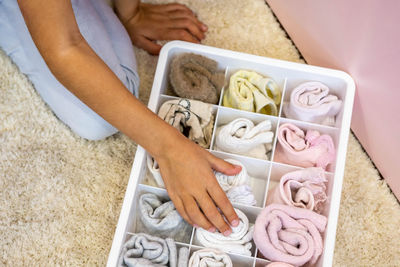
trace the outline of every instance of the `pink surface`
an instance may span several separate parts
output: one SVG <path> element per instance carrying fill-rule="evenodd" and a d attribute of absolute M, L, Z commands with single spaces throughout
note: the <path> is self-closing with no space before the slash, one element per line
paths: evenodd
<path fill-rule="evenodd" d="M 398 80 L 400 73 L 400 40 L 399 21 L 400 1 L 363 1 L 359 0 L 351 1 L 340 0 L 334 1 L 320 1 L 314 0 L 292 1 L 266 0 L 286 30 L 309 64 L 338 69 L 348 72 L 354 79 L 357 87 L 351 127 L 396 196 L 400 200 L 400 163 L 398 163 L 400 147 L 400 90 Z"/>

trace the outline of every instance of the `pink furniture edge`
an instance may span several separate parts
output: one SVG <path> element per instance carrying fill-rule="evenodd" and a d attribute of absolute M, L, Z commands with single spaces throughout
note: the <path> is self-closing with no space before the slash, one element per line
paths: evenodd
<path fill-rule="evenodd" d="M 309 64 L 343 70 L 352 76 L 356 84 L 356 91 L 351 128 L 399 201 L 400 199 L 400 164 L 399 160 L 400 144 L 400 88 L 398 80 L 400 76 L 400 36 L 398 15 L 400 8 L 400 1 L 393 0 L 383 1 L 373 0 L 363 1 L 359 0 L 349 1 L 342 0 L 332 1 L 309 0 L 297 1 L 266 0 L 288 34 Z"/>

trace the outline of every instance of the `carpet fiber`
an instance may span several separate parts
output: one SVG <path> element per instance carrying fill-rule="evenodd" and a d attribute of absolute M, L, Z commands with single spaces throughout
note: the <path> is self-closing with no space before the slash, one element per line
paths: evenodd
<path fill-rule="evenodd" d="M 28 80 L 4 53 L 0 53 L 0 265 L 13 266 L 105 266 L 125 191 L 136 146 L 126 136 L 119 134 L 102 141 L 93 142 L 84 140 L 75 135 L 56 118 L 36 93 Z M 397 266 L 400 261 L 400 207 L 354 137 L 350 136 L 348 150 L 334 261 L 334 266 Z M 269 9 L 262 0 L 247 0 L 191 1 L 179 1 L 188 4 L 210 28 L 203 44 L 292 61 L 301 62 L 297 50 L 283 32 Z M 143 51 L 137 50 L 141 83 L 141 100 L 147 103 L 157 60 Z"/>

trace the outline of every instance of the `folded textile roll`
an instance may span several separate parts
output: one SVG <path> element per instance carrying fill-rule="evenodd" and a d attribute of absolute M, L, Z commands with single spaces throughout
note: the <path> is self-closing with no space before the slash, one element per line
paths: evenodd
<path fill-rule="evenodd" d="M 164 102 L 159 109 L 158 116 L 177 129 L 191 140 L 204 148 L 208 148 L 210 144 L 214 120 L 214 116 L 212 113 L 212 106 L 208 104 L 199 101 L 184 99 L 175 99 Z"/>
<path fill-rule="evenodd" d="M 132 267 L 145 267 L 152 266 L 157 267 L 166 266 L 173 267 L 177 267 L 177 251 L 176 246 L 173 239 L 169 238 L 165 239 L 165 240 L 161 238 L 142 233 L 137 233 L 132 236 L 123 246 L 119 260 L 118 267 L 126 267 L 124 266 Z"/>
<path fill-rule="evenodd" d="M 293 124 L 287 123 L 280 126 L 278 132 L 278 144 L 275 153 L 274 161 L 305 167 L 321 167 L 325 170 L 328 165 L 334 162 L 336 153 L 332 138 L 327 134 L 321 135 L 317 130 L 308 130 L 306 134 L 303 133 L 305 132 Z"/>
<path fill-rule="evenodd" d="M 198 240 L 202 245 L 206 247 L 219 249 L 225 252 L 230 253 L 234 253 L 249 256 L 251 256 L 251 252 L 250 250 L 252 246 L 250 242 L 253 234 L 254 226 L 249 226 L 249 222 L 248 219 L 244 213 L 238 209 L 235 210 L 239 218 L 239 225 L 236 227 L 232 227 L 232 232 L 229 236 L 225 236 L 218 231 L 212 233 L 208 231 L 201 228 L 197 228 L 196 232 L 196 236 Z"/>
<path fill-rule="evenodd" d="M 237 118 L 229 123 L 218 128 L 216 133 L 215 146 L 215 150 L 238 154 L 256 158 L 268 160 L 268 153 L 271 151 L 273 138 L 272 126 L 271 121 L 267 120 L 261 122 L 255 126 L 252 121 L 244 118 Z"/>
<path fill-rule="evenodd" d="M 300 266 L 308 262 L 313 265 L 322 253 L 323 245 L 321 234 L 325 229 L 327 221 L 326 217 L 309 210 L 280 204 L 271 204 L 263 209 L 256 220 L 253 238 L 256 245 L 259 250 L 268 260 L 275 261 L 285 262 L 296 266 Z"/>
<path fill-rule="evenodd" d="M 268 264 L 264 267 L 295 267 L 292 265 L 287 263 L 281 262 L 273 262 Z"/>
<path fill-rule="evenodd" d="M 241 185 L 239 186 L 233 187 L 233 188 L 226 192 L 226 194 L 229 200 L 234 203 L 238 203 L 243 205 L 254 206 L 258 203 L 257 202 L 253 193 L 252 188 L 248 185 Z"/>
<path fill-rule="evenodd" d="M 152 234 L 159 233 L 163 233 L 173 234 L 174 232 L 181 231 L 186 223 L 183 219 L 179 214 L 174 205 L 172 201 L 168 201 L 164 202 L 156 195 L 152 193 L 143 193 L 139 198 L 139 205 L 138 205 L 140 214 L 139 216 L 145 228 L 147 228 Z"/>
<path fill-rule="evenodd" d="M 335 125 L 335 117 L 339 112 L 343 103 L 337 96 L 329 94 L 329 88 L 324 84 L 320 82 L 307 82 L 301 84 L 295 88 L 293 90 L 290 97 L 290 102 L 284 104 L 283 111 L 286 117 L 299 120 L 333 126 Z"/>
<path fill-rule="evenodd" d="M 188 267 L 232 267 L 233 265 L 231 260 L 229 256 L 225 253 L 216 249 L 206 248 L 194 252 L 190 258 Z"/>
<path fill-rule="evenodd" d="M 323 204 L 327 198 L 325 184 L 327 180 L 323 169 L 319 167 L 312 167 L 296 171 L 290 172 L 281 177 L 279 184 L 268 193 L 267 204 L 277 203 L 278 204 L 285 204 L 291 206 L 313 210 L 319 213 L 323 210 Z"/>
<path fill-rule="evenodd" d="M 211 140 L 214 120 L 214 116 L 212 113 L 212 106 L 208 104 L 199 101 L 184 99 L 176 99 L 164 102 L 160 108 L 158 114 L 162 119 L 177 129 L 187 137 L 199 145 L 204 148 L 209 148 Z M 165 188 L 164 184 L 157 162 L 148 154 L 146 159 L 147 163 L 147 166 L 150 172 L 153 176 L 158 186 Z"/>
<path fill-rule="evenodd" d="M 227 195 L 228 199 L 232 202 L 240 203 L 241 204 L 253 206 L 257 204 L 251 188 L 249 185 L 250 181 L 250 178 L 248 174 L 245 166 L 240 162 L 236 160 L 232 159 L 226 159 L 225 161 L 235 165 L 241 166 L 241 172 L 235 175 L 230 176 L 219 172 L 215 172 L 215 176 L 221 187 Z"/>
<path fill-rule="evenodd" d="M 209 58 L 191 53 L 185 53 L 175 57 L 171 63 L 170 82 L 175 93 L 180 97 L 192 99 L 214 104 L 218 103 L 220 92 L 223 86 L 224 80 L 224 74 L 222 71 L 218 71 L 217 66 L 217 62 Z"/>
<path fill-rule="evenodd" d="M 264 77 L 253 71 L 239 70 L 231 76 L 228 90 L 225 91 L 223 98 L 223 105 L 226 106 L 242 110 L 260 113 L 276 116 L 278 115 L 278 110 L 277 106 L 280 104 L 281 98 L 281 90 L 274 80 L 268 77 Z"/>
<path fill-rule="evenodd" d="M 146 161 L 148 169 L 154 178 L 155 181 L 158 186 L 162 188 L 165 188 L 165 185 L 162 178 L 158 164 L 149 154 L 147 154 L 146 159 Z"/>
<path fill-rule="evenodd" d="M 185 247 L 181 247 L 179 250 L 178 257 L 178 263 L 177 267 L 184 267 L 188 266 L 189 258 L 189 249 Z"/>

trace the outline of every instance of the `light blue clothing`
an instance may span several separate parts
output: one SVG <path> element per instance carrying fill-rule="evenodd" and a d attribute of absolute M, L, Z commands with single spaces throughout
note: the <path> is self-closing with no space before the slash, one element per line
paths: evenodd
<path fill-rule="evenodd" d="M 84 138 L 92 140 L 102 139 L 119 131 L 89 108 L 69 91 L 53 76 L 36 47 L 29 33 L 16 0 L 0 0 L 0 46 L 19 68 L 21 72 L 27 75 L 34 85 L 36 90 L 60 120 L 70 127 L 73 131 Z M 138 97 L 139 80 L 135 56 L 131 41 L 125 29 L 111 8 L 102 0 L 72 0 L 73 11 L 81 33 L 91 47 L 125 85 L 129 91 Z M 98 77 L 86 77 L 91 80 Z"/>

